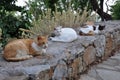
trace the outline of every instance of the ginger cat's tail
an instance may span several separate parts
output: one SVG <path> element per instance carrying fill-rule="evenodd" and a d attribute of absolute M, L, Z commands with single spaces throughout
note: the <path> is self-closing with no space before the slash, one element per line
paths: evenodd
<path fill-rule="evenodd" d="M 24 56 L 20 57 L 10 58 L 5 59 L 8 61 L 21 61 L 29 59 L 33 57 L 32 55 L 28 55 L 26 56 L 22 57 Z"/>

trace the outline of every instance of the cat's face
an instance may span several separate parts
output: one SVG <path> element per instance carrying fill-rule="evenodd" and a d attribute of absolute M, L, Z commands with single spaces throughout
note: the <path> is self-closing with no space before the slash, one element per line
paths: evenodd
<path fill-rule="evenodd" d="M 44 46 L 42 47 L 46 48 L 49 46 L 47 44 L 48 40 L 48 36 L 38 36 L 37 38 L 37 42 L 38 46 Z"/>
<path fill-rule="evenodd" d="M 54 35 L 56 36 L 60 36 L 61 31 L 62 27 L 60 25 L 59 27 L 55 27 L 54 30 Z"/>
<path fill-rule="evenodd" d="M 105 29 L 105 25 L 99 25 L 99 29 L 98 27 L 99 30 L 104 30 Z"/>
<path fill-rule="evenodd" d="M 105 29 L 105 25 L 99 25 L 97 26 L 93 26 L 93 30 L 97 30 L 96 29 L 100 30 L 100 31 Z"/>

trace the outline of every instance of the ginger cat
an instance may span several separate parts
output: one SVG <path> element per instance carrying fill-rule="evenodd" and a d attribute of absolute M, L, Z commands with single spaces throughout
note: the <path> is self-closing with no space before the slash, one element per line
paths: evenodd
<path fill-rule="evenodd" d="M 41 55 L 39 54 L 45 53 L 47 46 L 47 36 L 38 36 L 36 40 L 30 39 L 19 39 L 11 41 L 5 46 L 4 51 L 3 57 L 8 61 L 19 61 L 28 59 L 34 56 Z"/>

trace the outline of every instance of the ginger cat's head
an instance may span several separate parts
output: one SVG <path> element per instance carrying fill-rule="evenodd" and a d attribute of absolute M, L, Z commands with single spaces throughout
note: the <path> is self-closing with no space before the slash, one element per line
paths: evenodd
<path fill-rule="evenodd" d="M 37 38 L 37 42 L 38 46 L 44 46 L 46 48 L 47 47 L 48 37 L 49 36 L 38 36 Z"/>

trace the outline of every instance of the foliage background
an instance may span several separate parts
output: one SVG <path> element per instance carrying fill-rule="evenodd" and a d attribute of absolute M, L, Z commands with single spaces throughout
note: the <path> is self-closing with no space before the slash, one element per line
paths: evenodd
<path fill-rule="evenodd" d="M 120 0 L 117 0 L 115 3 L 115 5 L 111 6 L 111 10 L 113 19 L 118 20 L 120 20 Z"/>
<path fill-rule="evenodd" d="M 23 34 L 21 33 L 23 32 L 19 31 L 19 28 L 24 28 L 28 29 L 31 25 L 30 21 L 28 20 L 30 19 L 29 15 L 25 9 L 24 7 L 17 6 L 15 5 L 15 1 L 18 1 L 16 0 L 1 0 L 0 3 L 0 29 L 2 30 L 1 37 L 1 41 L 3 45 L 3 46 L 8 42 L 10 38 L 15 38 L 13 37 L 19 38 L 21 38 L 19 37 Z M 19 16 L 15 16 L 15 14 L 17 11 L 21 12 L 21 15 Z"/>
<path fill-rule="evenodd" d="M 27 0 L 29 1 L 25 3 L 28 5 L 22 7 L 16 6 L 15 2 L 18 0 L 1 0 L 0 5 L 0 23 L 1 41 L 3 45 L 3 46 L 8 42 L 10 38 L 23 38 L 23 32 L 19 30 L 21 28 L 28 29 L 39 34 L 49 34 L 52 32 L 53 28 L 60 25 L 64 27 L 72 27 L 72 28 L 81 26 L 82 24 L 88 20 L 89 20 L 95 21 L 93 17 L 96 17 L 94 16 L 93 15 L 91 19 L 91 13 L 94 9 L 97 13 L 101 14 L 103 13 L 106 15 L 101 15 L 99 16 L 103 18 L 103 21 L 105 17 L 106 19 L 104 20 L 108 20 L 111 19 L 111 16 L 104 12 L 103 11 L 103 1 L 105 0 Z M 114 19 L 120 19 L 120 4 L 119 2 L 115 2 L 117 3 L 113 6 L 112 7 L 111 12 L 112 10 L 112 15 Z M 28 37 L 31 36 L 30 33 L 24 32 L 24 35 L 28 35 Z M 17 12 L 20 12 L 20 15 L 16 15 Z M 98 9 L 98 12 L 95 10 Z M 96 6 L 98 7 L 95 7 Z"/>

